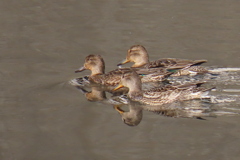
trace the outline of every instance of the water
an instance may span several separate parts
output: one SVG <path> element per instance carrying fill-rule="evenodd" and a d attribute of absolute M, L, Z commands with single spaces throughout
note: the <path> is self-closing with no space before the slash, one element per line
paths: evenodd
<path fill-rule="evenodd" d="M 87 101 L 83 94 L 76 88 L 67 83 L 71 79 L 89 74 L 88 70 L 77 75 L 73 72 L 81 66 L 87 54 L 101 54 L 105 61 L 107 71 L 113 70 L 120 61 L 125 58 L 126 51 L 131 45 L 138 44 L 144 45 L 150 54 L 150 60 L 168 57 L 195 59 L 207 59 L 208 63 L 204 65 L 215 68 L 239 68 L 240 51 L 239 42 L 240 38 L 239 34 L 240 18 L 239 9 L 240 1 L 229 1 L 190 1 L 186 0 L 180 1 L 116 1 L 104 0 L 78 1 L 74 0 L 66 1 L 59 1 L 51 0 L 46 2 L 35 0 L 10 1 L 2 0 L 0 6 L 1 28 L 0 39 L 0 128 L 0 160 L 12 160 L 43 159 L 47 160 L 84 159 L 173 159 L 223 159 L 239 159 L 240 128 L 238 115 L 225 114 L 225 112 L 239 112 L 239 80 L 227 81 L 218 84 L 213 78 L 210 82 L 218 87 L 212 94 L 218 98 L 221 96 L 236 100 L 229 103 L 203 104 L 214 109 L 220 110 L 216 116 L 205 117 L 206 121 L 195 118 L 176 118 L 168 117 L 144 110 L 141 122 L 136 127 L 130 127 L 122 122 L 122 118 L 111 105 L 103 103 Z M 238 72 L 230 72 L 239 75 Z"/>

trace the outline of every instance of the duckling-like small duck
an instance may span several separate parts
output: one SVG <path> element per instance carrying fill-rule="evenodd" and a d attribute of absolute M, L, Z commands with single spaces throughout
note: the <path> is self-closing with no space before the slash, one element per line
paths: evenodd
<path fill-rule="evenodd" d="M 85 59 L 85 61 L 84 66 L 75 71 L 77 74 L 77 72 L 81 72 L 85 70 L 91 70 L 91 74 L 88 78 L 88 79 L 90 82 L 99 84 L 106 85 L 114 86 L 118 84 L 119 84 L 122 74 L 126 73 L 131 72 L 131 69 L 129 68 L 120 68 L 109 72 L 105 74 L 105 64 L 103 58 L 99 55 L 88 55 Z M 148 71 L 148 69 L 140 68 L 135 68 L 136 72 L 140 75 L 141 75 L 141 79 L 143 83 L 146 82 L 154 82 L 161 81 L 165 80 L 168 76 L 172 74 L 172 73 L 164 69 L 158 70 L 154 70 Z"/>
<path fill-rule="evenodd" d="M 191 75 L 195 75 L 199 73 L 205 73 L 209 72 L 203 67 L 199 66 L 200 65 L 203 63 L 207 62 L 207 60 L 191 60 L 172 58 L 168 58 L 160 59 L 153 61 L 150 62 L 149 60 L 149 56 L 147 50 L 141 45 L 133 45 L 128 51 L 128 53 L 125 60 L 117 65 L 120 66 L 129 62 L 133 62 L 134 63 L 132 66 L 133 68 L 137 67 L 153 69 L 151 68 L 157 68 L 161 67 L 170 69 L 174 70 L 175 69 L 182 69 L 172 75 L 171 76 Z"/>
<path fill-rule="evenodd" d="M 201 87 L 203 83 L 193 83 L 175 86 L 168 85 L 163 87 L 158 88 L 154 88 L 150 90 L 146 91 L 142 91 L 141 85 L 141 81 L 138 75 L 135 71 L 133 71 L 122 75 L 120 83 L 114 90 L 117 90 L 123 87 L 125 87 L 129 88 L 128 95 L 128 96 L 132 101 L 136 101 L 142 103 L 142 104 L 157 105 L 161 105 L 174 102 L 177 101 L 181 101 L 193 99 L 210 98 L 206 96 L 209 90 L 213 89 L 211 88 L 205 88 Z"/>

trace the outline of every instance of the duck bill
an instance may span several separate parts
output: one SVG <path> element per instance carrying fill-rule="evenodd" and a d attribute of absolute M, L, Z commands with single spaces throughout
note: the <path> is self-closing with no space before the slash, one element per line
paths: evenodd
<path fill-rule="evenodd" d="M 114 107 L 117 112 L 121 115 L 125 112 L 121 109 L 120 110 L 120 106 L 116 105 Z"/>
<path fill-rule="evenodd" d="M 115 88 L 112 90 L 115 91 L 119 89 L 125 87 L 121 84 L 120 84 Z"/>
<path fill-rule="evenodd" d="M 117 65 L 117 66 L 121 66 L 122 65 L 130 62 L 130 60 L 126 60 L 128 59 L 124 60 L 120 63 L 118 64 Z"/>
<path fill-rule="evenodd" d="M 83 67 L 80 68 L 75 71 L 75 73 L 81 72 L 87 69 L 83 66 Z"/>

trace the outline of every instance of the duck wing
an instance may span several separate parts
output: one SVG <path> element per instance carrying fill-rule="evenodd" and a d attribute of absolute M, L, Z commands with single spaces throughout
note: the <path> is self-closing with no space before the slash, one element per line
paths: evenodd
<path fill-rule="evenodd" d="M 203 63 L 207 62 L 207 60 L 190 60 L 184 59 L 168 58 L 163 58 L 165 59 L 161 59 L 154 61 L 152 61 L 145 65 L 145 68 L 153 68 L 162 67 L 172 69 L 179 69 L 188 67 L 197 65 L 201 65 Z"/>

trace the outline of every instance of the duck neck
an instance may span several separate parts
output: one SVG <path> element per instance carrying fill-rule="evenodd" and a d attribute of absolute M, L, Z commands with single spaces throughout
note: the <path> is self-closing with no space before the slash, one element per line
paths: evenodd
<path fill-rule="evenodd" d="M 135 62 L 133 66 L 131 67 L 141 67 L 149 63 L 149 58 L 147 53 L 143 53 L 145 54 L 141 54 L 141 57 L 138 57 Z"/>
<path fill-rule="evenodd" d="M 141 67 L 149 63 L 148 59 L 147 62 L 145 59 L 144 61 L 136 62 L 135 63 L 132 67 Z"/>
<path fill-rule="evenodd" d="M 90 70 L 92 71 L 91 76 L 100 74 L 104 74 L 105 72 L 105 68 L 103 67 L 96 67 L 98 66 L 94 67 Z"/>
<path fill-rule="evenodd" d="M 141 98 L 143 94 L 142 90 L 141 85 L 137 85 L 136 83 L 133 83 L 131 87 L 129 87 L 129 90 L 128 94 L 130 98 L 135 98 L 133 99 L 140 98 Z"/>

